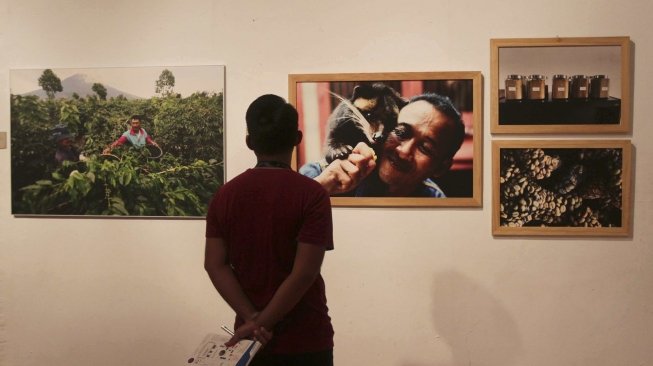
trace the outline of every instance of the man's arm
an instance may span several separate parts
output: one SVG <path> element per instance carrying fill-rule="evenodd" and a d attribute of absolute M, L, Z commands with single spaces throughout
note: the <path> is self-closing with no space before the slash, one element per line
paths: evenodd
<path fill-rule="evenodd" d="M 122 145 L 127 142 L 127 138 L 123 135 L 121 135 L 117 140 L 112 143 L 102 151 L 104 152 L 102 153 L 106 154 L 110 153 L 112 149 L 118 146 Z"/>
<path fill-rule="evenodd" d="M 314 178 L 330 195 L 342 193 L 350 191 L 355 188 L 373 171 L 376 166 L 376 156 L 373 149 L 366 144 L 361 142 L 353 150 L 347 159 L 342 160 L 338 159 L 329 164 L 319 175 Z"/>
<path fill-rule="evenodd" d="M 116 141 L 111 144 L 111 148 L 125 144 L 127 141 L 127 137 L 126 137 L 123 135 L 116 140 Z"/>
<path fill-rule="evenodd" d="M 233 271 L 227 260 L 227 249 L 226 244 L 222 238 L 206 238 L 205 255 L 205 261 L 204 266 L 215 288 L 223 298 L 230 306 L 242 319 L 249 320 L 255 317 L 257 313 L 253 305 L 244 292 Z"/>
<path fill-rule="evenodd" d="M 146 144 L 148 144 L 158 147 L 160 146 L 151 138 L 149 134 L 146 137 Z"/>
<path fill-rule="evenodd" d="M 262 329 L 272 329 L 301 299 L 314 282 L 319 274 L 325 252 L 325 248 L 317 245 L 302 243 L 298 243 L 295 260 L 290 274 L 281 284 L 266 307 L 258 314 L 248 319 L 242 326 L 237 329 L 234 337 L 227 344 L 228 346 L 234 344 L 240 339 L 245 338 L 251 335 L 256 335 Z"/>
<path fill-rule="evenodd" d="M 320 272 L 325 253 L 325 248 L 318 245 L 309 244 L 300 242 L 297 246 L 296 255 L 290 275 L 283 281 L 266 307 L 264 308 L 255 321 L 269 330 L 288 313 L 300 300 L 315 281 Z"/>

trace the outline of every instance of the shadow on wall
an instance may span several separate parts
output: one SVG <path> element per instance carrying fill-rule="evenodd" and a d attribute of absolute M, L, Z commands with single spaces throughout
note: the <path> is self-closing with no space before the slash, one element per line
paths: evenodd
<path fill-rule="evenodd" d="M 505 366 L 514 365 L 516 356 L 521 352 L 521 340 L 515 323 L 510 315 L 500 302 L 484 289 L 465 276 L 453 271 L 449 271 L 436 274 L 432 292 L 433 296 L 433 301 L 432 305 L 434 326 L 442 341 L 446 342 L 450 347 L 452 355 L 452 362 L 449 366 L 481 364 L 486 365 L 500 365 Z"/>

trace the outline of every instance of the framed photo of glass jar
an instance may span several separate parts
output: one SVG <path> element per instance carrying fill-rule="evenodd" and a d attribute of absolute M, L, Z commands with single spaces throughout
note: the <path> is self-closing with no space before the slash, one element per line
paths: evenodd
<path fill-rule="evenodd" d="M 320 181 L 330 193 L 333 206 L 476 207 L 481 206 L 482 152 L 482 114 L 481 73 L 477 71 L 455 72 L 350 73 L 342 74 L 289 74 L 289 100 L 298 110 L 300 128 L 303 132 L 303 140 L 296 150 L 294 166 L 300 173 Z M 350 169 L 356 164 L 360 164 L 361 151 L 357 146 L 374 150 L 375 163 L 366 166 L 369 173 L 362 178 Z M 348 182 L 335 173 L 343 173 L 353 178 Z"/>
<path fill-rule="evenodd" d="M 532 235 L 585 236 L 628 236 L 631 232 L 631 146 L 628 140 L 494 140 L 492 147 L 492 195 L 493 199 L 492 226 L 493 235 L 528 236 Z"/>
<path fill-rule="evenodd" d="M 594 37 L 590 38 L 535 38 L 491 39 L 491 133 L 628 133 L 631 128 L 631 42 L 629 37 Z"/>

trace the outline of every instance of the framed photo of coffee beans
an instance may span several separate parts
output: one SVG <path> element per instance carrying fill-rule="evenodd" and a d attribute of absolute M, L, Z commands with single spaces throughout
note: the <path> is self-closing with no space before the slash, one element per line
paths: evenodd
<path fill-rule="evenodd" d="M 492 146 L 492 194 L 493 200 L 492 227 L 493 235 L 531 236 L 535 235 L 580 236 L 627 236 L 631 234 L 631 142 L 624 140 L 494 140 Z"/>
<path fill-rule="evenodd" d="M 539 38 L 491 39 L 491 133 L 626 133 L 631 131 L 631 42 L 629 37 L 594 37 L 590 38 Z"/>

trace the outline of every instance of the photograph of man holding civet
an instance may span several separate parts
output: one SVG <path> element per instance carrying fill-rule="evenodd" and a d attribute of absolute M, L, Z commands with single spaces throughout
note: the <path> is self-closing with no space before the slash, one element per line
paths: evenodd
<path fill-rule="evenodd" d="M 333 197 L 423 198 L 436 203 L 433 199 L 474 198 L 475 184 L 474 166 L 478 161 L 474 136 L 481 128 L 474 123 L 480 120 L 480 108 L 475 109 L 475 75 L 456 78 L 436 73 L 421 74 L 419 79 L 406 73 L 397 75 L 381 74 L 387 78 L 372 79 L 365 73 L 366 80 L 294 81 L 296 103 L 305 139 L 297 151 L 297 166 L 300 173 L 318 180 Z M 294 86 L 291 75 L 291 91 Z"/>

